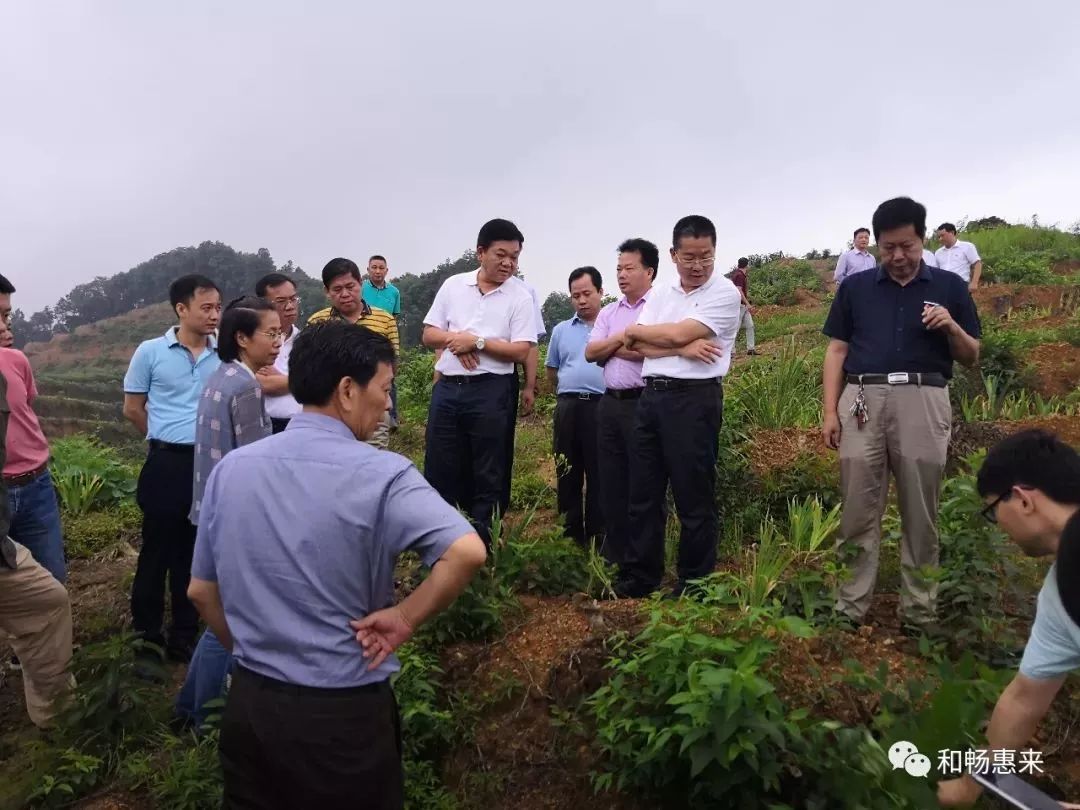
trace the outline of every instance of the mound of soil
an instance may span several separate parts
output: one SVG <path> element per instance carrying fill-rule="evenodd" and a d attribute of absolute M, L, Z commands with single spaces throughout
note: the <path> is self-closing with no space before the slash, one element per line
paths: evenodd
<path fill-rule="evenodd" d="M 1023 430 L 1032 429 L 1039 429 L 1048 431 L 1055 434 L 1064 441 L 1075 447 L 1080 448 L 1080 416 L 1052 415 L 1053 416 L 1037 417 L 1019 421 L 1003 421 L 997 425 L 1010 435 Z"/>
<path fill-rule="evenodd" d="M 972 294 L 981 315 L 985 317 L 992 315 L 999 318 L 1005 318 L 1012 310 L 1029 308 L 1050 309 L 1053 315 L 1072 314 L 1080 305 L 1080 286 L 992 284 L 980 287 Z"/>
<path fill-rule="evenodd" d="M 805 455 L 816 455 L 825 458 L 835 458 L 835 454 L 824 446 L 820 430 L 813 428 L 784 428 L 777 430 L 766 430 L 756 432 L 750 447 L 750 466 L 754 473 L 761 476 L 773 471 L 785 469 L 793 466 L 799 457 Z"/>
<path fill-rule="evenodd" d="M 1038 392 L 1046 396 L 1064 396 L 1073 392 L 1080 386 L 1080 348 L 1066 343 L 1053 343 L 1035 347 L 1025 358 L 1032 370 L 1032 384 Z"/>

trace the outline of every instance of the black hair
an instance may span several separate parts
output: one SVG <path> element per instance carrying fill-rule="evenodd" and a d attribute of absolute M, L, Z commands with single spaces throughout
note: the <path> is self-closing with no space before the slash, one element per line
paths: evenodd
<path fill-rule="evenodd" d="M 700 215 L 689 215 L 679 220 L 673 228 L 672 246 L 677 250 L 683 237 L 692 238 L 708 237 L 715 247 L 717 239 L 715 225 L 707 218 Z"/>
<path fill-rule="evenodd" d="M 659 261 L 659 250 L 655 244 L 643 238 L 630 238 L 621 243 L 617 249 L 619 253 L 638 253 L 644 268 L 651 270 L 651 279 L 655 280 L 658 271 Z"/>
<path fill-rule="evenodd" d="M 1038 489 L 1058 503 L 1080 505 L 1080 455 L 1070 446 L 1053 434 L 1042 430 L 1026 430 L 1006 438 L 990 449 L 977 475 L 977 489 L 981 498 L 1007 496 L 1014 486 L 1024 486 Z"/>
<path fill-rule="evenodd" d="M 0 273 L 0 294 L 10 295 L 16 292 L 14 285 L 4 276 Z"/>
<path fill-rule="evenodd" d="M 741 269 L 745 269 L 749 266 L 749 262 L 748 258 L 744 257 L 740 257 L 737 262 L 737 267 Z"/>
<path fill-rule="evenodd" d="M 264 276 L 257 281 L 255 287 L 255 294 L 261 298 L 266 298 L 269 287 L 276 287 L 286 283 L 292 283 L 295 289 L 295 281 L 284 274 L 273 272 Z"/>
<path fill-rule="evenodd" d="M 349 275 L 356 281 L 361 281 L 361 274 L 359 268 L 353 260 L 339 257 L 331 260 L 325 265 L 322 271 L 322 280 L 325 288 L 328 290 L 334 281 L 344 275 Z"/>
<path fill-rule="evenodd" d="M 385 257 L 379 254 L 375 254 L 370 257 L 368 261 L 368 264 L 373 261 L 378 260 L 382 261 L 386 265 L 387 261 Z"/>
<path fill-rule="evenodd" d="M 220 293 L 220 289 L 215 282 L 205 276 L 198 274 L 190 274 L 178 278 L 171 283 L 169 289 L 169 300 L 174 311 L 179 304 L 189 304 L 195 297 L 197 290 L 206 289 L 214 290 Z"/>
<path fill-rule="evenodd" d="M 602 280 L 601 273 L 595 267 L 589 266 L 584 266 L 575 269 L 570 273 L 568 281 L 568 287 L 573 284 L 576 280 L 586 276 L 590 277 L 597 291 L 602 290 Z"/>
<path fill-rule="evenodd" d="M 938 226 L 937 231 L 945 231 L 955 235 L 957 231 L 955 224 L 949 222 L 945 222 Z"/>
<path fill-rule="evenodd" d="M 515 241 L 523 245 L 524 238 L 521 232 L 513 222 L 505 219 L 493 219 L 483 225 L 479 232 L 477 239 L 477 248 L 483 250 L 489 248 L 495 241 Z"/>
<path fill-rule="evenodd" d="M 855 230 L 853 234 L 853 239 L 857 238 L 860 233 L 865 233 L 870 237 L 871 233 L 869 229 L 864 227 L 860 227 Z"/>
<path fill-rule="evenodd" d="M 289 391 L 301 405 L 323 406 L 328 403 L 341 380 L 348 376 L 361 386 L 367 385 L 374 376 L 380 363 L 392 364 L 395 358 L 393 346 L 387 338 L 364 327 L 338 320 L 332 320 L 305 328 L 297 338 L 290 356 L 289 375 Z"/>
<path fill-rule="evenodd" d="M 1076 511 L 1068 520 L 1059 539 L 1055 568 L 1059 594 L 1065 611 L 1074 624 L 1080 624 L 1080 590 L 1076 586 L 1077 578 L 1080 574 L 1080 511 Z"/>
<path fill-rule="evenodd" d="M 926 207 L 908 197 L 897 197 L 880 204 L 872 216 L 872 227 L 875 240 L 879 239 L 882 232 L 912 225 L 917 235 L 921 239 L 925 237 L 926 229 Z"/>
<path fill-rule="evenodd" d="M 260 326 L 263 312 L 275 312 L 274 307 L 262 297 L 246 296 L 234 300 L 226 306 L 219 326 L 218 355 L 223 362 L 231 362 L 240 359 L 239 334 L 251 338 Z"/>

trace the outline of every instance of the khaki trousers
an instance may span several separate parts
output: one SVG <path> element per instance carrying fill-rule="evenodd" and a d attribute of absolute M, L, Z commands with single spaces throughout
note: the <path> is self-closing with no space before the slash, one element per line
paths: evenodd
<path fill-rule="evenodd" d="M 902 526 L 901 561 L 902 568 L 901 617 L 917 624 L 934 619 L 938 586 L 919 575 L 919 568 L 938 565 L 939 549 L 937 518 L 940 488 L 951 430 L 951 407 L 947 388 L 911 385 L 866 385 L 864 391 L 870 420 L 860 428 L 850 410 L 859 386 L 848 384 L 842 393 L 838 408 L 842 431 L 840 446 L 842 509 L 839 546 L 849 542 L 859 549 L 851 568 L 852 577 L 840 586 L 837 609 L 860 622 L 870 608 L 878 571 L 882 516 L 885 510 L 890 471 L 895 479 Z"/>
<path fill-rule="evenodd" d="M 380 421 L 373 434 L 371 439 L 366 442 L 377 449 L 388 450 L 391 424 L 390 411 L 387 410 Z"/>
<path fill-rule="evenodd" d="M 74 682 L 69 672 L 72 655 L 72 617 L 67 591 L 47 570 L 37 563 L 25 547 L 16 544 L 16 570 L 0 566 L 0 631 L 7 636 L 21 663 L 27 709 L 32 722 L 39 727 L 47 726 L 54 713 L 53 701 L 73 687 Z"/>

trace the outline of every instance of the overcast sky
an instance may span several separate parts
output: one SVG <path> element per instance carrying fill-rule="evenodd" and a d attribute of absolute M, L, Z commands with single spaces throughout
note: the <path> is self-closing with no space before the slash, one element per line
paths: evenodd
<path fill-rule="evenodd" d="M 927 204 L 931 222 L 989 215 L 1067 225 L 1080 218 L 1080 65 L 1076 48 L 1080 3 L 1070 0 L 992 7 L 978 2 L 644 2 L 327 2 L 44 2 L 9 0 L 0 5 L 0 270 L 19 288 L 15 303 L 29 313 L 55 301 L 75 284 L 125 270 L 160 252 L 212 239 L 249 252 L 266 246 L 279 264 L 291 259 L 314 276 L 331 256 L 388 255 L 391 273 L 424 272 L 473 245 L 479 225 L 493 216 L 511 217 L 527 236 L 521 269 L 543 294 L 560 288 L 572 268 L 592 263 L 611 276 L 620 240 L 643 235 L 666 249 L 677 217 L 702 212 L 717 222 L 721 259 L 774 250 L 839 249 L 882 199 L 905 193 Z"/>

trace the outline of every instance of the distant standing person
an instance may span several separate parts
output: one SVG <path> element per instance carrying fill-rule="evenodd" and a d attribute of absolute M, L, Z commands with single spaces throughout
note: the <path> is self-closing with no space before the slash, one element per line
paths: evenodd
<path fill-rule="evenodd" d="M 524 362 L 536 341 L 535 305 L 523 282 L 514 276 L 524 239 L 519 229 L 509 220 L 495 219 L 483 225 L 477 238 L 478 270 L 453 275 L 444 281 L 424 319 L 423 345 L 442 351 L 435 367 L 440 376 L 433 389 L 427 426 L 424 473 L 431 485 L 450 503 L 461 507 L 486 543 L 491 543 L 491 524 L 509 484 L 508 422 L 516 409 L 514 363 Z"/>
<path fill-rule="evenodd" d="M 393 653 L 427 620 L 447 608 L 485 561 L 484 546 L 465 520 L 430 487 L 406 458 L 365 445 L 387 410 L 395 351 L 386 338 L 337 320 L 303 331 L 294 349 L 289 386 L 303 408 L 285 432 L 229 452 L 210 475 L 203 500 L 190 595 L 212 631 L 233 654 L 236 664 L 220 726 L 220 747 L 225 807 L 399 810 L 403 805 L 400 720 L 389 678 L 401 667 Z M 394 572 L 398 555 L 412 550 L 432 572 L 411 594 L 395 605 Z"/>
<path fill-rule="evenodd" d="M 956 225 L 946 222 L 939 226 L 936 233 L 938 239 L 942 246 L 935 252 L 936 266 L 959 276 L 967 283 L 971 292 L 978 288 L 982 270 L 982 262 L 975 245 L 971 242 L 958 239 Z"/>
<path fill-rule="evenodd" d="M 49 446 L 33 407 L 37 396 L 36 383 L 30 363 L 22 352 L 11 348 L 0 348 L 0 371 L 6 380 L 6 395 L 8 415 L 3 479 L 6 486 L 9 512 L 9 534 L 13 540 L 28 549 L 36 561 L 43 566 L 62 584 L 66 581 L 66 567 L 63 537 L 57 495 L 49 469 L 50 453 Z M 10 333 L 11 297 L 16 290 L 7 278 L 0 274 L 0 347 Z"/>
<path fill-rule="evenodd" d="M 225 309 L 221 322 L 218 351 L 222 364 L 207 383 L 198 406 L 191 522 L 198 527 L 204 493 L 210 474 L 220 460 L 234 449 L 272 435 L 271 421 L 266 413 L 264 393 L 256 377 L 259 370 L 274 363 L 282 344 L 281 319 L 274 306 L 260 297 L 247 297 L 231 302 Z M 221 696 L 231 665 L 231 657 L 211 630 L 206 630 L 198 642 L 176 705 L 177 716 L 200 727 L 207 718 L 206 703 Z"/>
<path fill-rule="evenodd" d="M 747 354 L 752 356 L 757 354 L 756 350 L 754 322 L 752 317 L 753 308 L 748 299 L 748 274 L 749 260 L 744 257 L 738 259 L 737 266 L 734 272 L 729 277 L 739 291 L 741 300 L 740 305 L 740 326 L 746 333 Z"/>
<path fill-rule="evenodd" d="M 877 265 L 877 260 L 868 250 L 870 239 L 870 231 L 865 228 L 859 228 L 854 231 L 853 238 L 854 247 L 842 253 L 838 259 L 834 274 L 834 282 L 839 285 L 848 278 L 863 271 L 874 269 Z"/>
<path fill-rule="evenodd" d="M 205 383 L 220 366 L 214 335 L 220 316 L 222 295 L 214 282 L 202 275 L 186 275 L 174 281 L 169 290 L 170 303 L 180 323 L 160 337 L 142 342 L 134 353 L 124 379 L 124 415 L 148 440 L 148 453 L 138 480 L 136 500 L 143 513 L 142 540 L 132 591 L 133 628 L 147 641 L 164 647 L 171 658 L 181 662 L 190 661 L 198 628 L 198 615 L 186 596 L 196 530 L 190 521 L 197 409 Z M 172 598 L 171 626 L 166 639 L 163 633 L 164 591 L 167 577 Z"/>
<path fill-rule="evenodd" d="M 396 356 L 400 354 L 400 340 L 396 321 L 393 315 L 386 310 L 369 305 L 363 297 L 360 270 L 354 261 L 344 258 L 335 258 L 325 265 L 322 272 L 322 282 L 332 305 L 313 314 L 308 321 L 308 325 L 315 325 L 333 319 L 340 320 L 369 328 L 377 334 L 384 336 L 391 342 Z M 388 449 L 391 421 L 389 408 L 384 419 L 368 441 L 372 446 L 382 449 Z"/>
<path fill-rule="evenodd" d="M 625 328 L 625 347 L 645 356 L 642 372 L 646 387 L 637 407 L 630 486 L 629 541 L 616 590 L 620 596 L 642 597 L 660 587 L 664 567 L 665 497 L 669 481 L 681 525 L 677 566 L 678 580 L 672 595 L 681 596 L 692 582 L 713 572 L 720 532 L 715 490 L 719 432 L 722 420 L 722 379 L 730 367 L 732 349 L 738 329 L 741 296 L 731 280 L 715 273 L 716 230 L 711 220 L 694 214 L 678 220 L 673 230 L 671 257 L 677 272 L 674 280 L 655 286 L 637 322 Z"/>
<path fill-rule="evenodd" d="M 645 384 L 641 374 L 644 355 L 625 348 L 624 331 L 638 319 L 650 293 L 659 262 L 659 251 L 655 244 L 643 239 L 628 239 L 618 247 L 617 282 L 622 295 L 618 300 L 603 307 L 597 317 L 585 353 L 586 359 L 602 367 L 605 390 L 597 409 L 597 426 L 601 501 L 605 530 L 602 553 L 612 564 L 621 565 L 629 533 L 630 467 L 634 462 L 633 441 L 637 407 Z"/>
<path fill-rule="evenodd" d="M 384 256 L 376 254 L 370 257 L 367 268 L 367 276 L 364 281 L 362 294 L 364 299 L 371 307 L 378 308 L 390 313 L 397 322 L 401 314 L 401 298 L 399 289 L 393 284 L 387 281 L 388 269 L 387 261 Z M 396 430 L 398 423 L 396 379 L 391 388 L 390 428 Z"/>
<path fill-rule="evenodd" d="M 580 267 L 569 275 L 569 292 L 576 314 L 553 328 L 546 359 L 549 386 L 557 392 L 553 429 L 557 476 L 557 509 L 564 519 L 564 534 L 585 548 L 604 533 L 600 482 L 597 414 L 604 387 L 603 369 L 585 358 L 585 351 L 599 311 L 603 294 L 601 273 L 594 267 Z"/>
<path fill-rule="evenodd" d="M 890 470 L 895 479 L 902 524 L 902 591 L 899 610 L 906 633 L 934 631 L 937 587 L 919 574 L 921 567 L 938 565 L 937 503 L 951 429 L 951 409 L 948 388 L 955 360 L 970 367 L 978 361 L 980 326 L 972 297 L 958 276 L 922 263 L 926 208 L 907 197 L 882 202 L 872 217 L 882 264 L 876 271 L 855 276 L 838 289 L 823 330 L 829 338 L 823 373 L 824 440 L 828 447 L 839 450 L 843 502 L 838 549 L 850 544 L 857 548 L 851 578 L 840 585 L 837 609 L 855 626 L 863 621 L 870 606 L 877 577 L 882 518 Z"/>
<path fill-rule="evenodd" d="M 256 283 L 255 294 L 273 305 L 279 316 L 283 341 L 275 361 L 258 370 L 257 378 L 265 396 L 266 409 L 274 434 L 283 431 L 291 418 L 300 411 L 300 406 L 288 391 L 288 367 L 291 350 L 296 338 L 301 332 L 297 324 L 301 300 L 293 281 L 281 273 L 269 273 Z"/>

